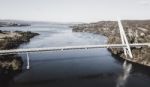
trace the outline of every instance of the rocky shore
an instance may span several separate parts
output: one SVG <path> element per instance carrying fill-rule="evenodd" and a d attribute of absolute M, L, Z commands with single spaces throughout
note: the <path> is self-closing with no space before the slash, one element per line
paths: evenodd
<path fill-rule="evenodd" d="M 34 33 L 29 31 L 25 32 L 19 31 L 12 32 L 14 33 L 7 31 L 2 31 L 4 32 L 0 33 L 0 48 L 1 50 L 4 49 L 2 50 L 6 49 L 10 49 L 17 48 L 20 44 L 29 42 L 31 38 L 33 38 L 35 36 L 40 35 L 38 33 Z"/>
<path fill-rule="evenodd" d="M 100 21 L 100 22 L 84 24 L 80 24 L 72 26 L 74 32 L 88 32 L 97 34 L 101 34 L 107 37 L 108 37 L 108 44 L 117 44 L 121 43 L 121 40 L 119 32 L 118 25 L 117 21 Z M 129 43 L 139 43 L 150 42 L 150 20 L 123 20 L 122 23 L 126 34 L 128 39 Z M 148 47 L 133 47 L 131 48 L 133 55 L 133 59 L 132 59 L 128 57 L 126 58 L 124 54 L 123 49 L 117 48 L 108 48 L 109 51 L 114 55 L 116 55 L 122 58 L 132 62 L 148 66 L 150 66 L 150 48 Z"/>
<path fill-rule="evenodd" d="M 33 38 L 35 36 L 39 35 L 38 33 L 34 33 L 29 31 L 25 32 L 19 31 L 12 32 L 6 31 L 1 31 L 0 29 L 0 50 L 11 49 L 17 48 L 20 44 L 29 42 L 31 38 Z M 23 63 L 23 62 L 20 56 L 16 55 L 0 55 L 0 71 L 16 71 L 21 70 Z"/>

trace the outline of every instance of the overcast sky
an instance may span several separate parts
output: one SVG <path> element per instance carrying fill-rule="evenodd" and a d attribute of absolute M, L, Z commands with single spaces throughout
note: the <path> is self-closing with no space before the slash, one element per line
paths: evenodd
<path fill-rule="evenodd" d="M 103 20 L 113 20 L 119 17 L 123 19 L 150 19 L 150 0 L 0 0 L 0 19 L 12 19 L 27 20 L 46 21 L 65 22 L 93 22 Z"/>

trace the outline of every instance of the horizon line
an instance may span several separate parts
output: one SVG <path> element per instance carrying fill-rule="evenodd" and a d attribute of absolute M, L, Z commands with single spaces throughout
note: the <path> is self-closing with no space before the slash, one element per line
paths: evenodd
<path fill-rule="evenodd" d="M 31 22 L 46 22 L 59 23 L 90 23 L 94 22 L 107 21 L 115 21 L 119 20 L 117 18 L 115 19 L 101 19 L 97 21 L 98 20 L 92 21 L 55 21 L 41 20 L 34 20 L 30 19 L 32 20 L 28 19 L 10 19 L 12 18 L 8 19 L 9 18 L 4 19 L 0 18 L 0 21 L 18 21 Z M 132 18 L 134 19 L 128 18 L 129 19 L 125 18 L 121 18 L 120 20 L 140 20 L 138 21 L 142 20 L 140 21 L 144 20 L 142 21 L 146 20 L 150 20 L 150 18 L 136 18 L 138 19 Z"/>

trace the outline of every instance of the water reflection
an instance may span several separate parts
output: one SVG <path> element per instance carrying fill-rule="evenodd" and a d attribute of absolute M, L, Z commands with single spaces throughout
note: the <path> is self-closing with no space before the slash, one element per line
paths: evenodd
<path fill-rule="evenodd" d="M 125 87 L 127 80 L 130 74 L 132 68 L 132 64 L 131 63 L 127 63 L 127 61 L 124 61 L 123 66 L 123 70 L 122 74 L 118 77 L 117 86 L 115 87 Z"/>
<path fill-rule="evenodd" d="M 24 61 L 24 69 L 22 72 L 22 68 L 18 71 L 14 71 L 8 72 L 9 71 L 4 69 L 0 69 L 0 87 L 117 87 L 125 87 L 123 86 L 130 87 L 150 87 L 149 80 L 150 82 L 150 76 L 149 74 L 150 70 L 148 70 L 147 66 L 146 68 L 140 65 L 141 66 L 133 64 L 133 68 L 131 64 L 125 62 L 123 65 L 123 59 L 112 55 L 106 50 L 108 49 L 89 49 L 87 50 L 73 50 L 69 51 L 53 52 L 46 52 L 34 53 L 30 54 L 31 67 L 30 71 L 25 69 L 27 56 L 23 54 L 24 55 L 19 55 L 21 56 L 20 61 Z M 25 44 L 23 44 L 18 48 L 28 48 L 41 47 L 39 48 L 46 47 L 63 46 L 84 45 L 88 45 L 93 44 L 91 45 L 97 44 L 95 45 L 104 44 L 107 40 L 108 39 L 102 36 L 86 33 L 80 33 L 72 32 L 72 31 L 68 26 L 64 27 L 60 26 L 61 27 L 55 27 L 49 26 L 45 27 L 41 27 L 37 26 L 39 27 L 30 27 L 24 28 L 26 27 L 16 28 L 0 28 L 2 29 L 9 30 L 13 30 L 30 31 L 30 30 L 34 32 L 40 33 L 40 35 L 32 39 L 29 43 Z M 122 64 L 124 68 L 122 70 Z M 23 64 L 21 64 L 21 67 L 22 67 Z M 131 71 L 131 67 L 132 69 L 132 74 Z M 117 80 L 117 84 L 116 86 L 116 82 Z"/>

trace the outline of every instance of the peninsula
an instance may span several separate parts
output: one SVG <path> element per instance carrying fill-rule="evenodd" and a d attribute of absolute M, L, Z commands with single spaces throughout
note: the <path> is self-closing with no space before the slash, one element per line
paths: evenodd
<path fill-rule="evenodd" d="M 33 33 L 33 32 L 27 31 L 27 32 L 23 32 L 23 31 L 13 31 L 12 33 L 11 31 L 2 31 L 2 30 L 0 30 L 0 50 L 5 50 L 5 49 L 13 49 L 16 48 L 20 46 L 20 44 L 26 43 L 30 41 L 31 38 L 35 37 L 35 36 L 40 35 L 38 33 Z M 8 70 L 10 71 L 11 70 L 11 71 L 17 71 L 19 70 L 22 69 L 23 62 L 20 56 L 17 55 L 14 55 L 14 54 L 13 55 L 0 55 L 0 70 L 5 70 L 6 72 Z M 10 26 L 13 26 L 13 27 L 19 27 L 22 26 L 21 24 L 14 24 L 14 25 L 11 25 L 9 23 L 5 23 L 5 26 L 4 26 L 4 24 L 2 25 L 2 23 L 0 23 L 1 29 L 2 27 L 10 27 Z M 6 25 L 6 24 L 9 24 L 9 25 Z M 25 26 L 24 23 L 23 26 Z M 29 24 L 26 24 L 29 25 Z"/>

